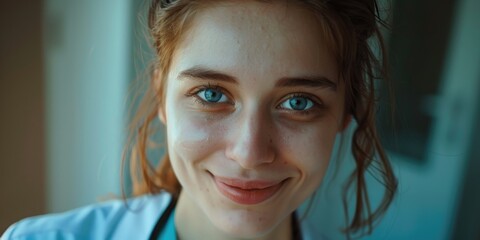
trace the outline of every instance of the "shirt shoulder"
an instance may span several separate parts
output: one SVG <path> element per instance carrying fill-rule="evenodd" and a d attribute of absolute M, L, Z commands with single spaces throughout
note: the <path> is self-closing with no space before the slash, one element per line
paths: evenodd
<path fill-rule="evenodd" d="M 130 199 L 126 201 L 122 200 L 117 200 L 90 205 L 62 213 L 43 215 L 24 219 L 10 226 L 2 236 L 0 240 L 6 240 L 67 239 L 146 239 L 152 230 L 156 222 L 171 201 L 171 196 L 166 193 L 161 193 L 157 195 L 147 195 Z"/>

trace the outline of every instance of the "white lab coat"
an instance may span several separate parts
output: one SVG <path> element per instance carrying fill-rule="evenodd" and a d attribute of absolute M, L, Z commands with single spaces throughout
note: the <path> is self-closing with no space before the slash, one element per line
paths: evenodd
<path fill-rule="evenodd" d="M 159 217 L 167 207 L 171 200 L 171 196 L 167 193 L 163 193 L 156 195 L 147 195 L 130 199 L 126 201 L 120 200 L 116 200 L 90 205 L 62 213 L 45 215 L 24 219 L 10 226 L 2 236 L 1 240 L 47 240 L 94 239 L 147 239 L 152 231 Z M 304 240 L 313 240 L 324 239 L 318 236 L 312 236 L 311 225 L 308 221 L 300 221 L 300 228 Z"/>

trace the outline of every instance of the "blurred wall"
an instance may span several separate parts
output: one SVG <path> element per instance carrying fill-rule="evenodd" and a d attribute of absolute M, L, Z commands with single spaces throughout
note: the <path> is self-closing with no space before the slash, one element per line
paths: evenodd
<path fill-rule="evenodd" d="M 46 85 L 47 173 L 47 209 L 54 212 L 65 210 L 95 202 L 109 193 L 120 194 L 120 165 L 126 129 L 126 94 L 131 70 L 130 37 L 130 0 L 99 0 L 78 1 L 46 0 L 45 5 L 45 73 Z"/>
<path fill-rule="evenodd" d="M 421 102 L 417 101 L 407 106 L 410 110 L 422 105 L 431 115 L 433 120 L 429 126 L 429 133 L 426 139 L 424 159 L 411 159 L 415 157 L 389 152 L 399 183 L 398 192 L 394 201 L 383 219 L 376 227 L 373 234 L 361 239 L 436 239 L 473 239 L 479 226 L 478 212 L 472 212 L 479 208 L 474 206 L 470 199 L 460 198 L 462 191 L 480 191 L 479 182 L 466 182 L 475 181 L 480 173 L 478 169 L 468 169 L 468 166 L 478 166 L 475 152 L 479 142 L 474 140 L 474 132 L 478 127 L 480 120 L 477 113 L 480 108 L 480 19 L 480 0 L 464 0 L 456 2 L 443 66 L 437 70 L 440 83 L 435 95 L 426 96 L 430 101 Z M 324 183 L 315 200 L 318 204 L 312 209 L 310 218 L 312 225 L 332 239 L 343 239 L 340 229 L 345 226 L 345 217 L 340 214 L 343 210 L 340 196 L 344 179 L 353 167 L 351 156 L 347 154 L 332 163 Z M 374 203 L 380 200 L 383 188 L 371 177 L 369 181 L 369 192 Z M 433 45 L 443 40 L 432 37 L 433 28 L 442 28 L 449 27 L 432 21 L 431 28 L 422 29 L 431 37 L 428 41 Z M 429 78 L 415 79 L 410 86 L 411 91 L 402 97 L 407 98 L 416 91 L 417 84 L 428 84 Z M 463 224 L 456 229 L 467 229 L 471 232 L 467 234 L 454 234 L 456 224 Z M 428 59 L 428 50 L 422 49 L 419 55 L 423 59 Z M 413 46 L 426 39 L 410 39 Z M 463 208 L 462 219 L 457 219 L 459 206 Z M 432 11 L 437 11 L 434 7 L 437 1 L 430 1 Z M 407 31 L 419 27 L 406 25 Z M 465 196 L 475 197 L 476 194 L 466 192 Z M 411 17 L 410 12 L 404 12 L 405 17 Z M 466 238 L 455 238 L 455 236 L 471 236 Z M 413 24 L 422 25 L 424 22 L 415 22 Z M 431 62 L 425 62 L 425 66 L 430 66 Z M 410 1 L 414 9 L 417 5 Z M 414 61 L 418 59 L 407 59 L 405 61 Z M 398 144 L 410 144 L 403 142 L 398 142 Z M 422 65 L 414 67 L 422 69 Z M 417 21 L 427 21 L 422 18 Z M 350 146 L 347 141 L 344 146 Z M 423 15 L 430 15 L 428 11 Z M 351 128 L 346 137 L 351 133 Z M 353 203 L 353 197 L 349 200 Z M 396 120 L 402 122 L 401 118 Z"/>
<path fill-rule="evenodd" d="M 119 171 L 128 118 L 126 111 L 128 105 L 127 88 L 132 77 L 132 18 L 131 0 L 74 1 L 48 0 L 31 2 L 1 1 L 0 6 L 0 160 L 0 234 L 9 225 L 25 217 L 44 213 L 61 211 L 96 202 L 112 193 L 120 195 L 121 176 Z"/>
<path fill-rule="evenodd" d="M 42 1 L 0 1 L 0 143 L 0 234 L 4 231 L 8 225 L 24 217 L 44 213 L 46 209 L 45 192 L 45 132 L 44 127 L 45 119 L 43 58 L 42 51 Z"/>
<path fill-rule="evenodd" d="M 473 136 L 471 150 L 469 154 L 469 159 L 467 164 L 465 167 L 465 172 L 461 189 L 462 193 L 459 197 L 457 213 L 455 220 L 456 220 L 452 239 L 480 239 L 480 205 L 478 204 L 480 201 L 480 136 L 480 106 L 476 111 L 476 123 L 472 133 Z M 480 84 L 478 84 L 477 90 L 480 94 Z"/>
<path fill-rule="evenodd" d="M 431 133 L 427 141 L 426 156 L 425 164 L 418 166 L 401 155 L 392 155 L 396 167 L 400 183 L 398 197 L 389 212 L 372 239 L 452 239 L 458 209 L 461 203 L 460 198 L 462 187 L 467 176 L 467 163 L 474 160 L 471 153 L 478 145 L 473 139 L 473 133 L 480 119 L 476 119 L 476 113 L 480 107 L 479 89 L 480 85 L 480 18 L 480 2 L 475 0 L 456 1 L 456 6 L 449 43 L 443 68 L 441 70 L 440 87 L 434 99 L 427 107 L 432 113 L 434 120 L 431 126 Z"/>

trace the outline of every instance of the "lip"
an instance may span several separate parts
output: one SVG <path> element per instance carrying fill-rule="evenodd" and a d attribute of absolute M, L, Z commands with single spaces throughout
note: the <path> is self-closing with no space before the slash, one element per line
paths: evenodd
<path fill-rule="evenodd" d="M 235 202 L 239 204 L 247 205 L 251 205 L 258 204 L 267 200 L 274 196 L 280 189 L 284 185 L 285 180 L 276 181 L 262 180 L 245 180 L 232 178 L 220 177 L 212 175 L 216 185 L 219 191 L 226 197 Z"/>

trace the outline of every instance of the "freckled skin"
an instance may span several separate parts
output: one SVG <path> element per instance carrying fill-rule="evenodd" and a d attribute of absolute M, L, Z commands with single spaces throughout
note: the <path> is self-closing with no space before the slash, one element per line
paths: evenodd
<path fill-rule="evenodd" d="M 255 1 L 236 1 L 201 10 L 179 44 L 174 56 L 169 74 L 166 95 L 166 100 L 162 118 L 167 128 L 168 150 L 174 171 L 183 187 L 177 206 L 175 220 L 181 239 L 197 239 L 199 235 L 207 239 L 290 239 L 291 213 L 313 193 L 320 184 L 329 162 L 334 140 L 345 119 L 343 106 L 344 90 L 340 80 L 336 79 L 337 67 L 325 44 L 320 31 L 315 27 L 318 23 L 314 15 L 303 8 L 278 2 L 266 3 Z M 223 196 L 215 185 L 212 174 L 229 178 L 286 180 L 279 191 L 269 199 L 256 205 L 240 205 Z M 214 82 L 228 93 L 231 103 L 205 106 L 188 93 L 197 87 L 210 83 L 185 79 L 179 80 L 178 76 L 182 71 L 199 65 L 233 76 L 237 79 L 237 83 Z M 322 75 L 339 83 L 336 91 L 299 87 L 279 88 L 274 85 L 283 77 L 297 77 L 308 75 Z M 296 112 L 279 110 L 279 106 L 285 101 L 285 96 L 299 92 L 305 92 L 321 100 L 326 107 L 317 109 L 308 115 Z"/>

